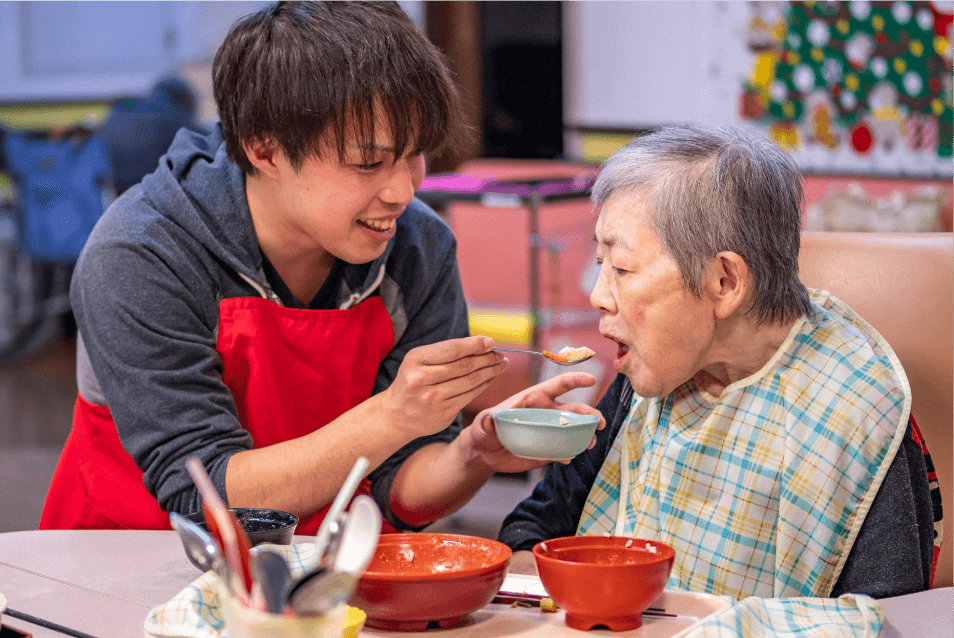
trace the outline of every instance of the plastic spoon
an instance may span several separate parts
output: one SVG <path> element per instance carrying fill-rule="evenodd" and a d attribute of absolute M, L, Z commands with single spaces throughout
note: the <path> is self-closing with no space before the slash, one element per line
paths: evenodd
<path fill-rule="evenodd" d="M 315 545 L 316 553 L 320 561 L 327 548 L 331 533 L 332 523 L 336 522 L 355 492 L 369 465 L 369 459 L 359 456 L 332 503 L 322 522 L 316 535 Z"/>
<path fill-rule="evenodd" d="M 378 543 L 382 526 L 382 516 L 376 504 L 372 498 L 366 495 L 358 495 L 354 500 L 348 513 L 339 548 L 332 564 L 334 571 L 348 573 L 358 577 L 363 573 L 372 559 Z"/>
<path fill-rule="evenodd" d="M 234 595 L 248 605 L 254 581 L 251 574 L 250 543 L 244 529 L 220 497 L 200 460 L 196 457 L 192 457 L 186 461 L 186 466 L 202 497 L 204 514 L 210 535 L 219 542 L 232 576 L 230 586 Z"/>

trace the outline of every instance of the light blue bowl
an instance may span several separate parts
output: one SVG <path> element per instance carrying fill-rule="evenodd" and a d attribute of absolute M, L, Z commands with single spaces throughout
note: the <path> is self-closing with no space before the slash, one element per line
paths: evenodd
<path fill-rule="evenodd" d="M 497 435 L 503 446 L 514 455 L 522 458 L 549 461 L 570 459 L 586 450 L 593 437 L 600 419 L 593 415 L 583 415 L 555 409 L 513 408 L 494 412 L 492 416 L 495 423 Z M 561 417 L 567 422 L 561 425 Z"/>

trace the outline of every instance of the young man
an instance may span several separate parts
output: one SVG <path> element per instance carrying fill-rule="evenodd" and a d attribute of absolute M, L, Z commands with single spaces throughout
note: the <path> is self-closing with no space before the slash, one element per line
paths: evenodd
<path fill-rule="evenodd" d="M 457 95 L 442 57 L 393 2 L 292 2 L 267 8 L 235 24 L 215 57 L 212 79 L 221 123 L 208 137 L 181 131 L 156 171 L 119 198 L 99 222 L 78 264 L 71 294 L 78 325 L 79 394 L 71 433 L 49 490 L 41 528 L 168 528 L 168 511 L 198 511 L 201 499 L 184 466 L 188 457 L 197 456 L 230 506 L 269 507 L 301 516 L 298 533 L 313 534 L 357 457 L 368 457 L 373 469 L 358 491 L 373 494 L 391 528 L 418 528 L 459 508 L 494 472 L 526 469 L 527 462 L 502 454 L 491 427 L 460 427 L 458 412 L 507 366 L 488 337 L 468 337 L 467 314 L 456 262 L 454 238 L 444 223 L 413 196 L 424 175 L 424 153 L 439 149 L 455 131 Z M 552 380 L 517 397 L 520 402 L 553 405 L 558 394 L 595 381 L 579 373 Z"/>
<path fill-rule="evenodd" d="M 601 208 L 595 232 L 600 273 L 590 301 L 601 312 L 600 333 L 618 344 L 617 378 L 598 406 L 610 426 L 597 435 L 598 444 L 566 465 L 551 465 L 536 490 L 505 519 L 498 538 L 516 550 L 525 550 L 542 540 L 574 534 L 613 534 L 657 539 L 674 546 L 677 556 L 668 586 L 737 597 L 837 596 L 848 591 L 882 598 L 925 589 L 930 583 L 936 518 L 940 519 L 940 502 L 933 502 L 906 376 L 888 343 L 847 306 L 824 291 L 808 291 L 798 278 L 801 188 L 798 172 L 788 155 L 766 140 L 734 132 L 677 125 L 636 139 L 604 164 L 591 197 Z"/>

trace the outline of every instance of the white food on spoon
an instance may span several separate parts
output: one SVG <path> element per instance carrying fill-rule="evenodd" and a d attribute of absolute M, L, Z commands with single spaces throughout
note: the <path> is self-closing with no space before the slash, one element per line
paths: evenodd
<path fill-rule="evenodd" d="M 586 358 L 595 355 L 595 351 L 585 346 L 576 348 L 568 346 L 561 349 L 557 354 L 558 356 L 566 358 L 569 361 L 574 361 Z"/>

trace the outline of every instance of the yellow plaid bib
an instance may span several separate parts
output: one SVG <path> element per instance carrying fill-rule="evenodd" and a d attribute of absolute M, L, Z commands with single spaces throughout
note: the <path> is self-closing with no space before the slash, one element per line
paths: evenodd
<path fill-rule="evenodd" d="M 634 397 L 629 414 L 589 493 L 577 534 L 614 534 L 656 539 L 674 546 L 677 556 L 668 586 L 742 598 L 752 595 L 769 598 L 828 595 L 838 577 L 867 512 L 901 442 L 910 412 L 910 387 L 895 353 L 877 332 L 840 301 L 825 292 L 812 291 L 813 313 L 796 321 L 783 345 L 760 372 L 727 386 L 720 397 L 711 396 L 690 381 L 664 398 Z"/>

